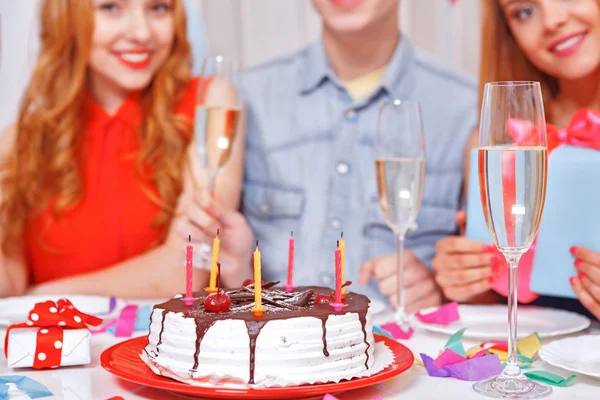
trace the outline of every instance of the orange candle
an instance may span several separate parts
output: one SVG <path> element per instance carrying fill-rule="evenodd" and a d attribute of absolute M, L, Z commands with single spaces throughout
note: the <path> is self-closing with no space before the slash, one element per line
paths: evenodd
<path fill-rule="evenodd" d="M 343 238 L 343 233 L 342 231 L 341 236 L 341 237 L 339 241 L 339 246 L 341 261 L 341 284 L 343 285 L 345 282 L 345 241 Z M 342 296 L 345 297 L 346 293 L 347 293 L 345 287 L 343 287 L 342 290 Z"/>
<path fill-rule="evenodd" d="M 257 240 L 255 251 L 253 255 L 254 265 L 254 284 L 255 304 L 252 310 L 256 317 L 261 317 L 266 309 L 262 305 L 262 293 L 261 260 L 261 255 L 258 249 L 258 242 Z"/>
<path fill-rule="evenodd" d="M 210 294 L 217 292 L 217 264 L 219 256 L 220 247 L 219 230 L 217 230 L 217 233 L 213 241 L 212 257 L 210 274 L 209 287 L 204 289 Z"/>

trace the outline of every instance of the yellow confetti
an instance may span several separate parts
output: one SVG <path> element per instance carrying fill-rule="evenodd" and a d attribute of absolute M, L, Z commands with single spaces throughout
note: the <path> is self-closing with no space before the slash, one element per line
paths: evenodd
<path fill-rule="evenodd" d="M 535 332 L 517 342 L 517 347 L 520 354 L 531 359 L 535 358 L 534 357 L 542 346 L 541 342 L 538 335 Z"/>
<path fill-rule="evenodd" d="M 416 360 L 417 364 L 423 367 L 425 367 L 423 362 L 419 357 L 415 357 L 415 362 Z"/>
<path fill-rule="evenodd" d="M 491 348 L 487 350 L 492 354 L 497 354 L 501 362 L 506 362 L 508 358 L 508 353 L 505 351 L 497 349 L 493 349 Z"/>
<path fill-rule="evenodd" d="M 479 345 L 475 345 L 466 351 L 466 354 L 467 358 L 471 358 L 471 357 L 479 352 L 484 349 Z"/>

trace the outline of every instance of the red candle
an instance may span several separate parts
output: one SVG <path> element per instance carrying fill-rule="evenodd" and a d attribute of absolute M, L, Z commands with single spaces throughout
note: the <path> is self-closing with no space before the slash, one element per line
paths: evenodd
<path fill-rule="evenodd" d="M 193 246 L 189 243 L 186 247 L 186 299 L 185 297 L 186 304 L 190 305 L 193 301 L 192 289 L 193 259 Z M 191 235 L 189 235 L 189 241 L 191 244 Z"/>
<path fill-rule="evenodd" d="M 341 274 L 342 276 L 341 263 L 341 252 L 339 248 L 335 252 L 335 276 L 336 280 L 335 297 L 335 303 L 342 304 L 342 279 Z"/>
<path fill-rule="evenodd" d="M 294 252 L 295 246 L 295 240 L 293 236 L 293 230 L 291 236 L 289 240 L 288 261 L 288 266 L 287 283 L 285 286 L 286 292 L 291 292 L 294 287 L 292 283 L 293 279 Z"/>

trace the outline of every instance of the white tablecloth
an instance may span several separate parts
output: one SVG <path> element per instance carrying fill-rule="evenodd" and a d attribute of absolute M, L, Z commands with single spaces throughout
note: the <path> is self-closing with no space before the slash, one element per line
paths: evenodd
<path fill-rule="evenodd" d="M 119 396 L 127 400 L 145 399 L 168 400 L 182 399 L 182 396 L 130 383 L 118 379 L 103 369 L 99 362 L 100 354 L 107 348 L 121 340 L 108 334 L 93 335 L 92 344 L 92 363 L 86 366 L 40 371 L 28 369 L 8 369 L 4 356 L 0 356 L 0 375 L 25 375 L 45 385 L 55 396 L 47 398 L 71 400 L 99 400 Z M 433 378 L 428 376 L 424 368 L 415 364 L 409 370 L 386 382 L 367 388 L 335 395 L 341 400 L 370 400 L 380 395 L 383 399 L 467 399 L 480 400 L 485 398 L 472 391 L 472 383 L 449 378 Z M 600 400 L 600 380 L 580 375 L 566 388 L 553 387 L 553 394 L 547 399 L 589 399 Z M 435 356 L 448 338 L 446 335 L 417 330 L 411 339 L 402 342 L 417 355 L 422 352 Z M 566 377 L 572 373 L 551 366 L 540 360 L 536 360 L 532 369 L 543 369 Z M 29 399 L 29 397 L 17 391 L 10 391 L 8 399 L 15 400 Z M 600 335 L 600 324 L 595 323 L 586 331 L 571 336 L 591 333 Z M 465 346 L 472 346 L 482 341 L 464 340 Z M 384 316 L 375 317 L 375 323 L 381 323 Z M 141 306 L 154 302 L 138 302 Z M 146 333 L 137 331 L 135 336 L 140 336 Z M 4 338 L 4 333 L 0 331 L 0 338 Z M 543 342 L 547 343 L 554 339 L 548 339 Z"/>

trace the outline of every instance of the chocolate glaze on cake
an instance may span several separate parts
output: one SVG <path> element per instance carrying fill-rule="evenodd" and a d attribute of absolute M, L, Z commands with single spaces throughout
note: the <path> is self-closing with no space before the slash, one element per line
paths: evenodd
<path fill-rule="evenodd" d="M 163 310 L 159 340 L 160 345 L 166 312 L 182 313 L 185 318 L 194 318 L 196 326 L 196 341 L 192 373 L 197 369 L 201 343 L 204 336 L 211 326 L 218 321 L 228 319 L 241 320 L 245 321 L 250 342 L 249 379 L 250 384 L 254 384 L 255 354 L 256 341 L 261 330 L 269 321 L 303 317 L 313 317 L 322 320 L 323 336 L 323 354 L 328 357 L 326 334 L 326 322 L 330 315 L 342 315 L 348 313 L 356 313 L 361 324 L 365 343 L 367 347 L 365 351 L 366 357 L 365 366 L 368 370 L 368 350 L 370 346 L 367 340 L 366 323 L 366 316 L 370 301 L 367 297 L 356 293 L 348 292 L 344 300 L 346 307 L 338 313 L 328 304 L 317 304 L 314 300 L 317 294 L 332 295 L 332 289 L 314 286 L 308 287 L 297 287 L 290 293 L 274 287 L 278 282 L 265 282 L 263 286 L 262 299 L 263 304 L 267 309 L 262 317 L 255 317 L 251 309 L 254 304 L 254 293 L 253 284 L 238 289 L 226 291 L 232 301 L 230 310 L 226 312 L 212 312 L 205 310 L 204 305 L 205 294 L 194 293 L 196 299 L 192 305 L 186 305 L 182 298 L 174 298 L 164 303 L 156 305 L 153 308 Z"/>

